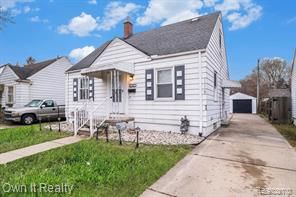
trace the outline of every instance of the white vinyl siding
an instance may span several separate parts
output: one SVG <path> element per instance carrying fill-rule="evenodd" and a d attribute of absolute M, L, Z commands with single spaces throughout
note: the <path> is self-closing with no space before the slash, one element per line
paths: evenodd
<path fill-rule="evenodd" d="M 91 66 L 101 65 L 122 62 L 134 63 L 136 62 L 143 61 L 147 60 L 147 59 L 146 55 L 124 42 L 119 39 L 114 39 L 109 45 L 100 56 L 94 62 Z"/>
<path fill-rule="evenodd" d="M 180 119 L 186 114 L 190 122 L 189 132 L 197 135 L 199 131 L 200 116 L 199 97 L 200 99 L 199 76 L 200 72 L 199 65 L 199 57 L 198 52 L 193 54 L 154 60 L 148 62 L 136 63 L 135 66 L 135 77 L 134 82 L 136 85 L 136 93 L 129 93 L 129 115 L 136 118 L 136 126 L 145 129 L 153 129 L 158 130 L 180 132 Z M 155 70 L 176 66 L 177 65 L 185 65 L 185 100 L 174 100 L 170 99 L 160 100 L 145 100 L 145 70 L 153 68 Z M 205 53 L 202 53 L 201 58 L 202 66 L 205 66 Z M 203 120 L 206 123 L 206 118 L 204 113 Z"/>
<path fill-rule="evenodd" d="M 207 121 L 205 127 L 206 127 L 204 135 L 209 135 L 214 129 L 215 123 L 219 127 L 224 116 L 229 116 L 229 89 L 224 89 L 224 104 L 223 101 L 223 92 L 221 86 L 223 79 L 228 79 L 228 68 L 225 49 L 224 40 L 223 29 L 220 17 L 217 21 L 217 23 L 212 34 L 208 45 L 206 51 L 206 67 L 203 68 L 204 77 L 204 93 L 206 97 L 206 113 Z M 216 79 L 216 88 L 215 85 L 215 72 L 217 72 Z"/>
<path fill-rule="evenodd" d="M 9 104 L 8 99 L 8 94 L 7 96 L 8 90 L 8 86 L 16 86 L 18 83 L 15 81 L 19 78 L 18 77 L 9 66 L 5 66 L 0 76 L 0 84 L 2 84 L 4 85 L 4 89 L 2 94 L 1 105 L 4 107 L 6 107 L 6 104 Z M 19 89 L 17 88 L 15 88 L 16 95 Z"/>
<path fill-rule="evenodd" d="M 32 84 L 30 88 L 31 96 L 30 100 L 37 99 L 52 99 L 56 101 L 58 105 L 64 105 L 65 103 L 65 82 L 64 84 L 65 78 L 65 71 L 71 67 L 72 66 L 70 62 L 67 58 L 62 58 L 57 61 L 43 69 L 38 72 L 29 78 L 32 82 Z"/>
<path fill-rule="evenodd" d="M 0 84 L 4 84 L 4 89 L 1 102 L 2 106 L 6 106 L 8 103 L 8 86 L 14 86 L 13 107 L 21 107 L 28 103 L 34 99 L 54 99 L 59 104 L 65 104 L 65 84 L 64 86 L 65 75 L 64 74 L 66 70 L 72 66 L 67 58 L 62 58 L 57 61 L 36 73 L 27 80 L 26 82 L 22 81 L 16 81 L 20 79 L 19 78 L 10 67 L 6 66 L 0 76 Z"/>
<path fill-rule="evenodd" d="M 7 89 L 7 103 L 9 104 L 13 104 L 14 102 L 14 86 L 8 86 Z"/>
<path fill-rule="evenodd" d="M 142 129 L 180 132 L 180 119 L 186 115 L 190 122 L 189 133 L 198 135 L 201 125 L 202 127 L 203 135 L 208 135 L 220 126 L 223 114 L 229 114 L 229 90 L 225 89 L 224 93 L 225 103 L 222 103 L 222 90 L 221 85 L 223 79 L 228 79 L 228 70 L 224 45 L 222 26 L 219 18 L 216 25 L 207 48 L 203 51 L 189 54 L 178 55 L 169 57 L 162 57 L 158 56 L 159 59 L 150 60 L 143 54 L 136 49 L 116 38 L 95 61 L 91 66 L 98 66 L 106 64 L 113 64 L 126 62 L 134 64 L 134 73 L 133 83 L 137 91 L 128 93 L 126 101 L 127 108 L 126 112 L 128 116 L 135 118 L 135 125 Z M 174 67 L 180 65 L 184 65 L 184 74 L 185 100 L 161 99 L 157 99 L 157 85 L 164 84 L 172 84 L 174 87 Z M 67 114 L 79 107 L 83 105 L 83 101 L 73 102 L 73 79 L 82 77 L 78 72 L 67 74 Z M 103 79 L 95 78 L 95 102 L 91 105 L 98 106 L 108 95 L 107 80 L 104 76 Z M 154 69 L 154 100 L 146 100 L 146 71 Z M 166 68 L 171 68 L 172 78 L 161 78 L 158 80 L 157 71 Z M 219 32 L 221 32 L 221 49 L 219 45 Z M 216 70 L 216 87 L 214 87 L 214 74 Z M 176 93 L 173 86 L 172 91 L 173 98 Z M 213 94 L 216 92 L 216 100 Z M 171 79 L 172 83 L 167 82 Z M 222 109 L 224 104 L 224 112 Z"/>

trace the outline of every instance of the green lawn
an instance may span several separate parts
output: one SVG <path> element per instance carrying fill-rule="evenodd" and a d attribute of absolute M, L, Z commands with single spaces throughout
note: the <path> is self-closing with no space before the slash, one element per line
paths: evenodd
<path fill-rule="evenodd" d="M 296 127 L 294 125 L 290 124 L 273 124 L 276 128 L 288 141 L 293 147 L 296 147 Z"/>
<path fill-rule="evenodd" d="M 39 154 L 10 163 L 4 166 L 0 166 L 0 185 L 7 183 L 14 185 L 21 184 L 27 186 L 33 183 L 38 184 L 43 183 L 55 185 L 67 184 L 68 185 L 73 185 L 73 190 L 70 196 L 125 196 L 129 197 L 134 196 L 138 196 L 149 186 L 153 183 L 191 150 L 192 146 L 168 146 L 146 145 L 140 145 L 140 149 L 135 149 L 135 145 L 129 145 L 125 144 L 121 146 L 116 142 L 106 143 L 101 141 L 89 140 L 85 140 L 78 143 L 56 149 Z M 46 196 L 58 195 L 58 193 L 47 193 L 43 191 L 41 195 Z M 0 197 L 3 193 L 3 187 L 0 187 Z M 33 196 L 37 193 L 26 193 Z M 15 194 L 10 195 L 15 196 Z"/>
<path fill-rule="evenodd" d="M 59 133 L 60 132 L 55 132 L 43 129 L 42 131 L 39 130 L 39 126 L 35 125 L 31 126 L 22 126 L 13 128 L 9 128 L 0 130 L 0 153 L 6 152 L 12 150 L 13 150 L 31 145 L 41 143 L 47 141 L 56 139 L 70 135 L 63 132 Z"/>

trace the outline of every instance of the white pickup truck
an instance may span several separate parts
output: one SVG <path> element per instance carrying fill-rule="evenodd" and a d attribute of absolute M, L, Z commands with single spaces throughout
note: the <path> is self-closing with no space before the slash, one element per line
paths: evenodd
<path fill-rule="evenodd" d="M 57 103 L 53 100 L 49 99 L 41 100 L 35 99 L 37 100 L 33 100 L 23 107 L 19 108 L 9 108 L 5 109 L 4 114 L 4 119 L 7 121 L 19 122 L 26 125 L 29 125 L 35 122 L 40 120 L 43 121 L 56 120 L 59 118 L 64 119 L 65 117 L 65 106 L 63 105 L 57 105 Z"/>

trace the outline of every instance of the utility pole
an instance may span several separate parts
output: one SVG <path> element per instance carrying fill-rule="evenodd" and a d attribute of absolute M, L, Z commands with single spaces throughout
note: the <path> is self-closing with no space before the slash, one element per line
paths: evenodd
<path fill-rule="evenodd" d="M 258 59 L 257 62 L 257 113 L 261 112 L 260 111 L 260 97 L 259 93 L 260 95 L 260 89 L 259 91 L 260 87 L 260 67 L 259 69 L 260 63 L 260 59 Z"/>

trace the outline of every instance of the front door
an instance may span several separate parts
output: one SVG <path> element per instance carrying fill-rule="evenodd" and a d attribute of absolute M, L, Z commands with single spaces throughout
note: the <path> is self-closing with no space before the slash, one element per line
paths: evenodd
<path fill-rule="evenodd" d="M 108 89 L 109 94 L 112 98 L 110 104 L 110 112 L 114 114 L 125 114 L 126 112 L 126 103 L 127 89 L 126 74 L 122 72 L 115 70 L 111 70 L 108 77 L 109 85 Z"/>

